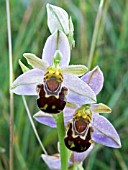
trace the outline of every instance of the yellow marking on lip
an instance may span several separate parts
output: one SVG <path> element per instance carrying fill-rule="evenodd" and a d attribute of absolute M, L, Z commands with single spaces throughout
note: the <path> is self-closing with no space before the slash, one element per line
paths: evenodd
<path fill-rule="evenodd" d="M 46 110 L 48 106 L 48 104 L 45 104 L 44 107 L 39 108 L 42 110 Z"/>
<path fill-rule="evenodd" d="M 70 147 L 71 148 L 75 147 L 75 145 L 73 141 L 68 141 L 68 143 Z"/>
<path fill-rule="evenodd" d="M 76 119 L 79 117 L 84 118 L 82 119 L 86 119 L 84 120 L 88 123 L 90 123 L 92 118 L 92 113 L 90 109 L 89 108 L 85 108 L 85 106 L 84 106 L 80 108 L 76 110 L 76 111 L 73 118 Z"/>
<path fill-rule="evenodd" d="M 49 67 L 47 70 L 47 71 L 44 76 L 44 80 L 50 80 L 53 75 L 55 77 L 57 82 L 62 82 L 63 81 L 63 77 L 62 73 L 61 68 L 57 68 Z"/>
<path fill-rule="evenodd" d="M 52 109 L 55 109 L 57 107 L 54 105 L 53 104 Z"/>

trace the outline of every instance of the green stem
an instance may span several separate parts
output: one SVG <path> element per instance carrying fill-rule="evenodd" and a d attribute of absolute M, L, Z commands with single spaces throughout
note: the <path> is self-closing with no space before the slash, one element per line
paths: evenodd
<path fill-rule="evenodd" d="M 74 163 L 70 169 L 68 170 L 84 170 L 81 163 Z"/>
<path fill-rule="evenodd" d="M 6 0 L 6 6 L 7 18 L 7 22 L 8 38 L 9 54 L 9 71 L 10 85 L 10 87 L 13 81 L 13 72 L 12 57 L 12 49 L 11 34 L 11 28 L 10 17 L 10 13 L 9 0 Z M 14 103 L 13 94 L 10 90 L 10 142 L 9 151 L 10 149 L 9 154 L 10 154 L 9 165 L 9 169 L 12 170 L 14 169 L 13 164 L 13 134 L 14 136 L 13 130 L 14 114 Z"/>
<path fill-rule="evenodd" d="M 68 151 L 65 145 L 64 141 L 65 133 L 64 120 L 63 116 L 63 112 L 58 113 L 60 114 L 54 115 L 55 120 L 56 120 L 58 135 L 59 142 L 60 146 L 60 150 L 61 164 L 61 170 L 68 170 Z"/>
<path fill-rule="evenodd" d="M 87 63 L 88 66 L 89 71 L 90 69 L 92 64 L 93 56 L 94 58 L 94 53 L 96 45 L 98 34 L 101 21 L 103 11 L 104 1 L 105 0 L 101 0 L 100 3 L 97 15 L 96 19 L 95 24 L 93 35 L 91 45 L 89 56 L 88 65 Z"/>

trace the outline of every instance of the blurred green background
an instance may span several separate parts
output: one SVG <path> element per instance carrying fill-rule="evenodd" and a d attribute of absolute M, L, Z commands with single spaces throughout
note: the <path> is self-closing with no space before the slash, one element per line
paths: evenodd
<path fill-rule="evenodd" d="M 84 165 L 85 170 L 128 170 L 128 0 L 105 0 L 102 17 L 97 40 L 96 47 L 91 68 L 97 65 L 99 65 L 104 74 L 105 79 L 103 91 L 98 96 L 98 102 L 103 102 L 113 109 L 112 114 L 108 115 L 108 119 L 113 123 L 119 134 L 121 139 L 122 145 L 122 149 L 113 149 L 96 144 L 95 148 L 88 158 L 85 160 Z M 71 64 L 83 64 L 87 65 L 92 36 L 95 25 L 95 21 L 100 1 L 98 0 L 64 0 L 66 1 L 58 0 L 53 1 L 37 0 L 10 0 L 11 19 L 13 58 L 13 65 L 15 78 L 22 73 L 17 61 L 20 59 L 25 63 L 25 61 L 21 55 L 25 52 L 35 53 L 37 56 L 41 57 L 43 47 L 47 37 L 50 35 L 47 25 L 46 3 L 54 4 L 65 9 L 72 17 L 75 28 L 75 33 L 76 47 L 72 50 Z M 32 129 L 25 110 L 21 96 L 16 96 L 15 94 L 14 101 L 15 101 L 14 106 L 15 116 L 14 121 L 15 125 L 14 142 L 14 162 L 15 170 L 48 170 L 48 168 L 40 158 L 42 151 Z M 9 170 L 9 73 L 8 50 L 7 29 L 6 6 L 5 0 L 1 0 L 0 3 L 0 77 L 0 170 Z M 56 130 L 40 124 L 34 120 L 34 122 L 41 138 L 41 139 L 49 154 L 57 153 L 57 134 Z M 36 97 L 27 97 L 27 101 L 32 115 L 38 111 L 36 104 Z"/>

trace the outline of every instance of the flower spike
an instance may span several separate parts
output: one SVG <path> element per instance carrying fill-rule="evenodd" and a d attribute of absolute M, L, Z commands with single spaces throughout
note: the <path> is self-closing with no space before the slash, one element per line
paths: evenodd
<path fill-rule="evenodd" d="M 11 91 L 19 95 L 37 95 L 37 105 L 40 110 L 33 117 L 39 122 L 53 128 L 57 127 L 60 150 L 60 154 L 49 155 L 43 154 L 41 156 L 50 169 L 55 170 L 61 169 L 66 170 L 78 169 L 83 170 L 82 163 L 84 159 L 88 156 L 94 147 L 95 142 L 109 147 L 120 148 L 121 144 L 120 137 L 111 123 L 104 117 L 98 114 L 101 113 L 111 113 L 111 109 L 106 105 L 102 103 L 96 104 L 96 96 L 101 90 L 103 86 L 104 78 L 103 74 L 99 67 L 97 66 L 92 70 L 87 73 L 88 69 L 85 65 L 69 65 L 71 49 L 75 46 L 74 35 L 74 28 L 72 18 L 68 16 L 67 12 L 61 8 L 53 5 L 47 4 L 48 25 L 51 35 L 47 39 L 43 49 L 42 59 L 38 58 L 35 54 L 29 53 L 24 53 L 23 56 L 27 59 L 28 64 L 32 66 L 31 70 L 28 68 L 19 60 L 20 67 L 24 73 L 21 75 L 12 83 Z"/>

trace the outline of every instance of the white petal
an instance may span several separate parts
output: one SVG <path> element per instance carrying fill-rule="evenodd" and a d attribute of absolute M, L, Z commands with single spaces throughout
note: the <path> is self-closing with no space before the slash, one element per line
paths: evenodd
<path fill-rule="evenodd" d="M 69 108 L 65 107 L 63 111 L 64 115 L 64 121 L 65 127 L 73 117 L 74 114 L 76 109 L 78 108 Z"/>
<path fill-rule="evenodd" d="M 61 168 L 60 154 L 51 155 L 47 155 L 43 154 L 41 156 L 44 161 L 48 166 L 51 170 L 60 170 Z M 70 160 L 68 163 L 68 166 L 71 166 L 72 164 L 72 163 Z"/>
<path fill-rule="evenodd" d="M 40 111 L 38 112 L 33 116 L 35 120 L 42 124 L 46 125 L 52 128 L 56 128 L 56 124 L 55 120 L 51 114 L 42 112 L 43 111 Z M 71 108 L 67 108 L 65 107 L 63 111 L 64 113 L 64 123 L 66 127 L 67 124 L 72 118 L 75 111 L 75 109 Z"/>
<path fill-rule="evenodd" d="M 92 125 L 94 129 L 94 132 L 92 134 L 92 139 L 96 142 L 106 146 L 116 148 L 120 148 L 121 146 L 121 144 L 119 136 L 117 132 L 111 123 L 104 117 L 98 114 L 93 114 L 93 118 Z"/>
<path fill-rule="evenodd" d="M 86 151 L 81 153 L 75 152 L 72 153 L 70 160 L 71 161 L 74 163 L 78 163 L 79 162 L 80 163 L 84 161 L 91 152 L 92 151 L 94 147 L 94 143 L 91 144 L 91 145 Z"/>
<path fill-rule="evenodd" d="M 63 32 L 59 31 L 56 31 L 55 33 L 48 37 L 47 41 L 46 42 L 43 50 L 42 59 L 48 62 L 50 66 L 51 64 L 52 66 L 53 60 L 53 58 L 56 50 L 59 50 L 61 52 L 62 56 L 62 57 L 61 61 L 60 66 L 67 66 L 69 64 L 70 58 L 70 48 L 68 40 L 66 36 Z"/>
<path fill-rule="evenodd" d="M 21 75 L 12 83 L 11 87 L 11 91 L 16 94 L 21 95 L 37 95 L 36 88 L 37 84 L 38 84 L 42 83 L 43 79 L 44 73 L 42 70 L 38 69 L 33 69 L 29 71 L 28 71 Z"/>
<path fill-rule="evenodd" d="M 79 95 L 78 93 L 75 93 L 69 90 L 68 91 L 68 95 L 66 96 L 66 100 L 69 102 L 73 103 L 80 106 L 84 104 L 91 104 L 96 102 L 90 98 L 86 96 Z"/>
<path fill-rule="evenodd" d="M 69 34 L 69 24 L 68 15 L 66 11 L 59 7 L 48 4 L 47 3 L 47 8 L 48 20 L 47 20 L 48 22 L 48 26 L 50 30 L 51 33 L 53 33 L 57 30 L 61 30 L 62 31 L 66 34 Z"/>
<path fill-rule="evenodd" d="M 57 156 L 53 155 L 52 156 L 43 154 L 41 156 L 44 161 L 48 166 L 51 170 L 60 170 L 61 169 L 60 156 L 56 155 Z"/>
<path fill-rule="evenodd" d="M 64 77 L 64 82 L 63 82 L 65 86 L 66 87 L 75 94 L 75 93 L 82 96 L 86 96 L 87 97 L 95 102 L 96 100 L 96 96 L 92 89 L 83 81 L 79 78 L 78 77 L 73 75 L 65 74 Z M 67 101 L 70 102 L 72 101 Z"/>
<path fill-rule="evenodd" d="M 97 66 L 91 71 L 90 71 L 81 78 L 81 79 L 89 85 L 95 93 L 96 94 L 98 94 L 101 90 L 103 86 L 104 78 L 103 74 L 99 67 Z"/>
<path fill-rule="evenodd" d="M 33 117 L 35 118 L 35 120 L 42 124 L 49 126 L 53 128 L 56 128 L 56 123 L 52 115 L 47 113 L 45 113 L 41 111 L 37 112 Z"/>

